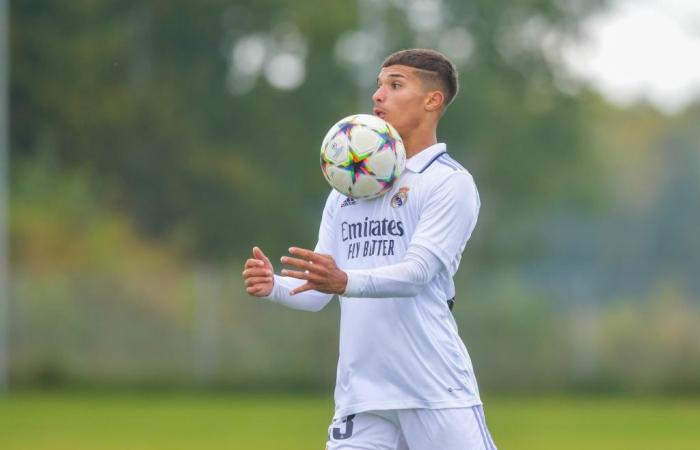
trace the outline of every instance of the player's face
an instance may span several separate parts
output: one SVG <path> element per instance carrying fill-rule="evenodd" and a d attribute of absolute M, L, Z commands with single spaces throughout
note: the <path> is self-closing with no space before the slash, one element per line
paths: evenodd
<path fill-rule="evenodd" d="M 425 117 L 426 111 L 424 107 L 428 93 L 420 79 L 413 68 L 401 65 L 387 66 L 381 70 L 377 80 L 377 89 L 372 97 L 374 104 L 373 113 L 393 125 L 403 138 L 418 126 Z"/>
<path fill-rule="evenodd" d="M 413 68 L 406 66 L 396 65 L 382 68 L 377 79 L 377 89 L 372 96 L 374 103 L 373 113 L 393 125 L 403 138 L 413 129 L 424 120 L 426 114 L 425 103 L 428 96 L 428 92 Z"/>

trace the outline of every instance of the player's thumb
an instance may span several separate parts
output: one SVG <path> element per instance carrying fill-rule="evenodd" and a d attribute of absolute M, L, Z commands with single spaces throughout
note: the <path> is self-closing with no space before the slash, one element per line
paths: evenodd
<path fill-rule="evenodd" d="M 253 256 L 254 258 L 264 262 L 266 266 L 271 267 L 272 267 L 270 260 L 267 257 L 262 251 L 259 247 L 255 246 L 254 248 L 253 246 Z"/>
<path fill-rule="evenodd" d="M 254 246 L 252 252 L 252 254 L 255 259 L 262 260 L 264 261 L 266 257 L 260 248 L 256 246 Z"/>

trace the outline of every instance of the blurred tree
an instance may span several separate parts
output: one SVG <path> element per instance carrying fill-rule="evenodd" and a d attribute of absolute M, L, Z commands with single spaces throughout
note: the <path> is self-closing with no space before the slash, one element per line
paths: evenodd
<path fill-rule="evenodd" d="M 317 167 L 317 147 L 327 128 L 338 118 L 357 111 L 356 66 L 342 61 L 343 57 L 362 62 L 362 48 L 351 45 L 345 55 L 338 44 L 343 35 L 358 28 L 355 4 L 305 1 L 161 1 L 56 2 L 35 0 L 11 3 L 12 72 L 11 76 L 12 158 L 17 161 L 34 158 L 40 148 L 53 148 L 61 165 L 82 169 L 91 175 L 96 193 L 112 206 L 127 211 L 143 234 L 180 243 L 190 254 L 203 258 L 225 259 L 246 253 L 254 241 L 280 252 L 291 242 L 312 246 L 326 187 Z M 586 120 L 575 95 L 562 91 L 557 75 L 556 45 L 577 32 L 577 23 L 606 2 L 564 2 L 557 0 L 518 1 L 417 1 L 390 1 L 384 13 L 385 36 L 369 49 L 380 56 L 394 49 L 416 45 L 433 46 L 454 54 L 462 69 L 462 93 L 445 118 L 440 132 L 454 153 L 472 169 L 480 185 L 485 206 L 482 222 L 490 231 L 476 241 L 484 262 L 516 258 L 523 250 L 514 235 L 551 205 L 590 191 L 590 160 L 584 150 Z"/>

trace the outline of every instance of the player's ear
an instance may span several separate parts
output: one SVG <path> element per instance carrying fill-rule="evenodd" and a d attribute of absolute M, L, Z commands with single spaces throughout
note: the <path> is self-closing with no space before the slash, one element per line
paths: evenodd
<path fill-rule="evenodd" d="M 435 111 L 442 109 L 444 102 L 444 94 L 439 90 L 438 90 L 428 92 L 425 103 L 425 109 L 430 112 Z"/>

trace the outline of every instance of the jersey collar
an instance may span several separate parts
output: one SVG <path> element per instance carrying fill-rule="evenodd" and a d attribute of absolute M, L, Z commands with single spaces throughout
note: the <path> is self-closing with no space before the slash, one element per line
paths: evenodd
<path fill-rule="evenodd" d="M 421 151 L 410 158 L 406 162 L 406 168 L 412 172 L 421 173 L 427 169 L 436 159 L 446 152 L 446 145 L 443 143 L 437 143 Z"/>

